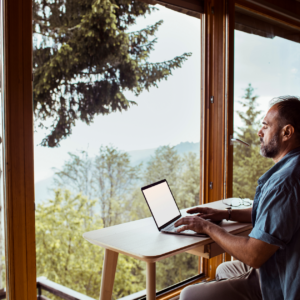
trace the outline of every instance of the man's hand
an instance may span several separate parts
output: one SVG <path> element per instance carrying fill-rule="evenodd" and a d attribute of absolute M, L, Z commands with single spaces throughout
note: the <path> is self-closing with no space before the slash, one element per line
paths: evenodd
<path fill-rule="evenodd" d="M 224 219 L 228 218 L 228 214 L 227 210 L 220 210 L 207 207 L 195 207 L 197 208 L 193 208 L 187 211 L 187 213 L 192 214 L 198 213 L 197 214 L 197 216 L 202 218 L 205 219 L 210 219 L 213 221 L 220 221 Z"/>
<path fill-rule="evenodd" d="M 204 233 L 208 235 L 222 248 L 228 253 L 251 267 L 258 268 L 264 263 L 277 251 L 279 247 L 262 241 L 254 238 L 241 236 L 235 236 L 226 232 L 223 228 L 212 223 L 198 216 L 188 216 L 180 219 L 174 224 L 176 228 L 177 226 L 184 225 L 176 230 L 177 232 L 181 232 L 185 230 L 192 230 L 198 233 Z"/>
<path fill-rule="evenodd" d="M 206 219 L 210 219 L 213 221 L 220 221 L 224 219 L 227 219 L 229 215 L 227 210 L 214 209 L 209 207 L 197 207 L 191 209 L 187 211 L 187 213 L 192 214 L 196 214 L 196 212 L 199 217 Z M 231 216 L 230 220 L 245 223 L 251 223 L 251 219 L 252 207 L 251 208 L 245 209 L 235 209 L 231 211 Z"/>
<path fill-rule="evenodd" d="M 198 233 L 206 233 L 205 230 L 207 223 L 209 223 L 209 222 L 200 217 L 196 216 L 188 216 L 180 219 L 173 225 L 176 227 L 177 227 L 181 225 L 185 225 L 177 229 L 177 232 L 181 232 L 187 230 L 192 230 Z"/>

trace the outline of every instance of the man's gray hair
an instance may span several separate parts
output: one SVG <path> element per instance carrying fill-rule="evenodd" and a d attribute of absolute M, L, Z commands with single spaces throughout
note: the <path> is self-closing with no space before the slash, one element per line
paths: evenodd
<path fill-rule="evenodd" d="M 278 123 L 280 127 L 282 127 L 288 124 L 292 125 L 294 128 L 297 141 L 300 143 L 300 98 L 295 96 L 282 96 L 274 98 L 270 101 L 270 107 L 276 105 L 276 106 L 278 110 L 279 118 Z"/>
<path fill-rule="evenodd" d="M 269 104 L 269 108 L 270 108 L 276 104 L 282 102 L 290 100 L 296 100 L 300 101 L 300 97 L 295 96 L 285 95 L 286 96 L 282 96 L 276 97 L 270 100 Z"/>

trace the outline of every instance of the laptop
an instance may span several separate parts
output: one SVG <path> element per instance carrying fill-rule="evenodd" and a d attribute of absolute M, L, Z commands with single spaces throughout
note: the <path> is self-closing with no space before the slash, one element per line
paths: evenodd
<path fill-rule="evenodd" d="M 177 230 L 179 227 L 176 228 L 174 225 L 175 222 L 182 217 L 181 213 L 176 202 L 169 186 L 165 179 L 143 187 L 142 186 L 141 190 L 155 222 L 158 229 L 161 232 L 180 235 L 207 237 L 209 235 L 197 233 L 191 230 L 186 230 L 182 232 L 178 233 Z"/>

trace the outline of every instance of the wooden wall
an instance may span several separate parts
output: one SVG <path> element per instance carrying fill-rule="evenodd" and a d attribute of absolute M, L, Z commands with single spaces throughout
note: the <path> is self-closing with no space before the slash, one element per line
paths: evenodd
<path fill-rule="evenodd" d="M 34 188 L 33 118 L 32 79 L 32 0 L 4 0 L 4 7 L 4 79 L 5 83 L 4 90 L 4 109 L 5 115 L 4 120 L 5 124 L 4 133 L 5 159 L 4 163 L 5 195 L 4 207 L 5 211 L 6 235 L 7 289 L 9 300 L 29 300 L 36 299 L 36 272 L 35 249 L 35 223 Z"/>

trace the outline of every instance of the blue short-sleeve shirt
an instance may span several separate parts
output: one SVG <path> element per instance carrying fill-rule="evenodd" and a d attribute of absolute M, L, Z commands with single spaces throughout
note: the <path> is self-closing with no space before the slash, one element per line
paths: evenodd
<path fill-rule="evenodd" d="M 263 300 L 292 299 L 300 299 L 300 148 L 296 148 L 286 155 L 259 179 L 253 204 L 252 215 L 252 219 L 253 229 L 249 235 L 251 237 L 279 247 L 279 248 L 271 258 L 260 267 L 260 277 Z"/>

